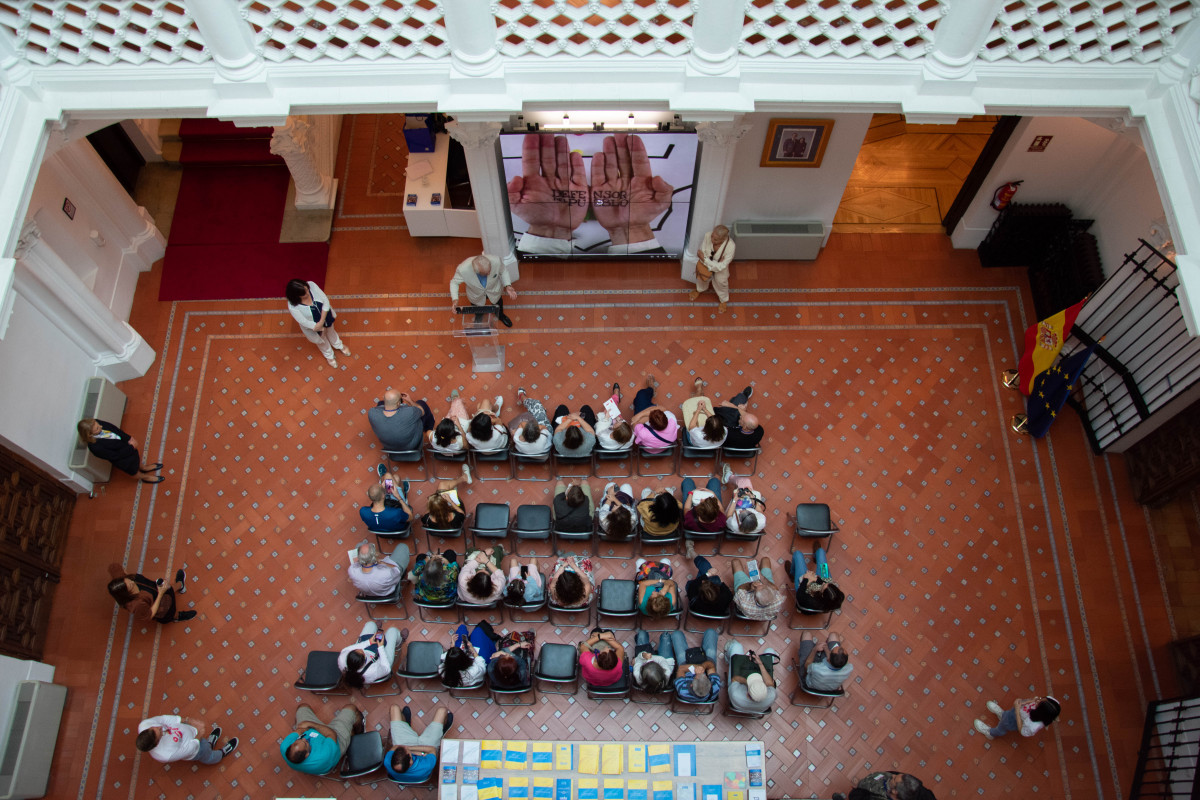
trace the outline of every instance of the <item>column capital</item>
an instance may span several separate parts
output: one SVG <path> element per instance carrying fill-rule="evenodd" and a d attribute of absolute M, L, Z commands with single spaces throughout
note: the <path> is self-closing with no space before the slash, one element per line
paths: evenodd
<path fill-rule="evenodd" d="M 253 30 L 248 20 L 238 7 L 235 0 L 187 0 L 186 6 L 202 36 L 206 47 L 212 55 L 219 77 L 225 81 L 239 83 L 250 81 L 261 76 L 266 70 L 265 60 L 256 52 Z"/>
<path fill-rule="evenodd" d="M 971 76 L 980 49 L 986 41 L 992 27 L 1003 4 L 1003 0 L 974 0 L 965 3 L 961 2 L 949 4 L 946 12 L 935 27 L 933 47 L 921 65 L 927 81 L 946 80 L 958 80 Z"/>
<path fill-rule="evenodd" d="M 14 254 L 15 259 L 19 259 L 26 255 L 28 252 L 40 242 L 42 235 L 41 231 L 35 220 L 31 219 L 25 222 L 18 237 Z"/>
<path fill-rule="evenodd" d="M 299 210 L 327 210 L 332 208 L 336 198 L 337 180 L 333 178 L 331 171 L 327 173 L 328 165 L 323 169 L 318 152 L 316 127 L 312 118 L 302 115 L 289 116 L 285 125 L 276 127 L 270 143 L 270 152 L 282 157 L 287 165 L 295 186 L 295 207 Z"/>
<path fill-rule="evenodd" d="M 474 150 L 493 147 L 499 136 L 503 127 L 501 122 L 465 122 L 453 121 L 446 125 L 447 133 L 467 150 Z"/>
<path fill-rule="evenodd" d="M 753 126 L 749 123 L 735 120 L 727 122 L 701 122 L 696 125 L 697 138 L 702 144 L 724 147 L 734 144 L 742 138 Z"/>

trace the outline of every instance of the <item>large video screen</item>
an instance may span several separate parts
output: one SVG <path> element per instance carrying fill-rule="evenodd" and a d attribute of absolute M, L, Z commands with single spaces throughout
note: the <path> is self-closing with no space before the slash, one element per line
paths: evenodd
<path fill-rule="evenodd" d="M 681 258 L 685 247 L 697 155 L 697 136 L 691 132 L 606 133 L 576 133 L 518 132 L 501 135 L 504 174 L 518 257 L 527 258 Z"/>

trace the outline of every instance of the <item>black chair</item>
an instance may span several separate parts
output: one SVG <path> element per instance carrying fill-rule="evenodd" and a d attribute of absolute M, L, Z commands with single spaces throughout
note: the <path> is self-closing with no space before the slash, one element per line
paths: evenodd
<path fill-rule="evenodd" d="M 768 716 L 772 713 L 771 709 L 763 711 L 753 711 L 738 709 L 734 705 L 726 692 L 726 698 L 722 708 L 722 715 L 731 718 L 756 719 L 762 719 Z"/>
<path fill-rule="evenodd" d="M 412 523 L 410 519 L 403 529 L 385 532 L 375 531 L 370 532 L 376 538 L 377 549 L 381 554 L 390 555 L 395 549 L 396 543 L 408 539 L 412 531 Z M 392 550 L 384 550 L 384 542 L 388 542 L 392 543 Z"/>
<path fill-rule="evenodd" d="M 498 612 L 499 618 L 499 624 L 503 624 L 504 616 L 504 609 L 502 602 L 503 595 L 488 603 L 477 603 L 464 600 L 460 595 L 457 601 L 456 606 L 460 623 L 469 625 L 471 621 L 470 614 L 487 611 L 486 616 L 480 618 L 491 620 L 492 612 Z"/>
<path fill-rule="evenodd" d="M 534 683 L 541 686 L 542 693 L 573 695 L 577 694 L 580 675 L 579 659 L 580 653 L 575 646 L 556 643 L 546 643 L 541 646 L 533 672 Z M 571 685 L 571 691 L 568 692 L 553 688 L 548 688 L 543 684 L 558 685 Z"/>
<path fill-rule="evenodd" d="M 592 518 L 592 528 L 586 531 L 563 531 L 558 528 L 556 523 L 552 529 L 554 557 L 561 557 L 564 553 L 562 542 L 586 542 L 590 545 L 595 532 L 595 517 Z"/>
<path fill-rule="evenodd" d="M 551 450 L 537 455 L 522 453 L 513 448 L 511 452 L 512 460 L 511 469 L 515 479 L 520 482 L 540 482 L 550 479 L 539 477 L 527 478 L 521 477 L 522 471 L 519 465 L 526 464 L 544 464 L 548 466 L 548 472 L 553 472 L 550 462 L 552 457 Z"/>
<path fill-rule="evenodd" d="M 633 477 L 634 459 L 637 451 L 631 446 L 621 450 L 606 450 L 598 446 L 593 450 L 595 477 L 605 479 L 627 479 Z M 601 474 L 599 470 L 605 462 L 627 463 L 627 467 L 624 472 L 615 474 Z"/>
<path fill-rule="evenodd" d="M 482 451 L 473 449 L 469 451 L 470 458 L 475 480 L 482 482 L 501 480 L 511 480 L 515 477 L 513 471 L 514 467 L 510 455 L 510 449 L 506 446 L 497 450 Z M 503 463 L 509 467 L 509 475 L 505 477 L 487 477 L 484 471 L 479 468 L 480 463 L 488 464 Z"/>
<path fill-rule="evenodd" d="M 419 619 L 423 622 L 430 622 L 441 621 L 441 612 L 453 611 L 455 621 L 459 618 L 456 599 L 452 599 L 441 603 L 421 600 L 414 593 L 413 602 L 418 608 L 418 613 Z M 438 612 L 438 620 L 431 620 L 426 617 L 426 610 Z"/>
<path fill-rule="evenodd" d="M 435 547 L 434 542 L 434 538 L 443 539 L 455 539 L 460 537 L 464 537 L 464 532 L 466 527 L 470 521 L 469 515 L 465 515 L 463 521 L 457 527 L 445 528 L 433 527 L 425 525 L 424 517 L 421 518 L 421 525 L 425 532 L 427 543 L 427 549 L 431 552 L 440 552 L 443 548 Z"/>
<path fill-rule="evenodd" d="M 495 686 L 489 678 L 488 682 L 491 700 L 498 706 L 528 706 L 537 704 L 537 694 L 536 683 L 533 678 L 533 667 L 536 661 L 531 654 L 530 659 L 530 681 L 526 686 L 515 688 L 504 688 Z"/>
<path fill-rule="evenodd" d="M 837 699 L 847 696 L 847 692 L 844 685 L 834 692 L 814 689 L 807 685 L 805 680 L 806 672 L 794 657 L 791 663 L 798 677 L 797 690 L 791 697 L 791 705 L 799 707 L 826 709 L 831 708 Z M 812 703 L 797 702 L 801 693 L 814 697 L 825 698 L 822 702 Z"/>
<path fill-rule="evenodd" d="M 442 658 L 443 648 L 439 642 L 409 641 L 405 648 L 405 660 L 395 670 L 395 674 L 406 681 L 407 690 L 415 692 L 439 693 L 443 690 L 438 670 Z M 435 684 L 435 688 L 420 688 L 427 683 Z"/>
<path fill-rule="evenodd" d="M 610 536 L 601 525 L 597 514 L 595 523 L 596 537 L 595 543 L 596 557 L 601 559 L 614 560 L 635 560 L 638 555 L 640 530 L 639 525 L 639 517 L 635 507 L 631 514 L 631 530 L 629 535 L 623 538 Z M 601 546 L 606 543 L 612 545 L 631 544 L 631 555 L 627 558 L 620 555 L 604 555 L 600 553 Z"/>
<path fill-rule="evenodd" d="M 751 464 L 749 472 L 743 473 L 733 469 L 733 477 L 754 477 L 757 473 L 757 463 L 758 457 L 761 453 L 761 448 L 757 447 L 751 448 L 739 448 L 727 446 L 721 447 L 722 457 L 722 464 L 727 464 L 731 460 L 750 460 Z"/>
<path fill-rule="evenodd" d="M 377 622 L 406 620 L 411 619 L 404 596 L 404 589 L 406 581 L 402 578 L 390 594 L 381 596 L 373 596 L 360 593 L 356 595 L 356 600 L 365 604 L 369 619 Z M 390 604 L 403 609 L 403 616 L 376 616 L 373 608 Z"/>
<path fill-rule="evenodd" d="M 547 585 L 547 608 L 550 623 L 557 627 L 580 627 L 589 631 L 591 627 L 591 613 L 592 605 L 591 601 L 582 607 L 567 607 L 555 605 L 549 598 L 549 590 Z M 564 614 L 571 616 L 583 615 L 583 623 L 564 623 L 560 621 L 555 621 L 555 616 Z"/>
<path fill-rule="evenodd" d="M 425 457 L 425 452 L 423 448 L 419 446 L 415 449 L 409 450 L 382 450 L 391 464 L 402 463 L 415 463 L 419 464 L 428 477 L 428 469 Z"/>
<path fill-rule="evenodd" d="M 670 709 L 673 713 L 679 713 L 690 714 L 699 716 L 710 715 L 715 711 L 716 704 L 719 699 L 719 692 L 717 697 L 710 701 L 700 701 L 687 699 L 682 697 L 676 692 L 672 693 Z"/>
<path fill-rule="evenodd" d="M 638 623 L 638 629 L 647 632 L 660 632 L 681 629 L 685 606 L 685 599 L 681 592 L 682 587 L 676 584 L 676 595 L 672 610 L 666 617 L 655 619 L 639 610 Z M 668 627 L 658 627 L 660 622 L 674 620 L 673 626 L 668 622 Z M 635 582 L 635 606 L 637 591 Z"/>
<path fill-rule="evenodd" d="M 346 690 L 342 682 L 342 674 L 338 665 L 339 651 L 313 651 L 308 654 L 306 665 L 300 672 L 298 678 L 293 685 L 295 689 L 312 692 L 317 694 L 335 696 L 349 696 L 351 692 Z"/>
<path fill-rule="evenodd" d="M 711 552 L 701 552 L 697 549 L 698 555 L 711 556 L 716 556 L 720 554 L 722 538 L 724 534 L 724 529 L 715 532 L 692 530 L 683 528 L 683 539 L 695 543 L 700 543 L 704 542 L 715 543 Z"/>
<path fill-rule="evenodd" d="M 608 686 L 596 686 L 585 682 L 585 692 L 588 698 L 598 701 L 611 700 L 621 700 L 628 699 L 631 693 L 632 681 L 630 666 L 627 660 L 623 660 L 621 678 L 615 683 Z"/>
<path fill-rule="evenodd" d="M 799 631 L 814 631 L 825 630 L 830 626 L 835 610 L 815 609 L 802 605 L 802 597 L 798 595 L 795 600 L 794 613 L 790 615 L 787 626 L 790 630 Z M 823 621 L 815 627 L 805 624 L 796 624 L 810 617 L 820 617 L 824 617 Z"/>
<path fill-rule="evenodd" d="M 748 555 L 751 559 L 757 557 L 765 533 L 765 529 L 754 533 L 745 533 L 731 530 L 727 527 L 724 533 L 724 539 L 722 545 L 719 545 L 717 555 L 736 555 L 746 557 L 740 553 L 722 553 L 723 544 L 734 543 L 754 543 L 754 552 Z"/>
<path fill-rule="evenodd" d="M 711 623 L 717 623 L 715 627 L 720 634 L 724 630 L 732 616 L 732 603 L 723 615 L 715 615 L 696 611 L 689 602 L 685 611 L 682 629 L 687 632 L 700 633 L 708 630 L 714 627 Z M 689 622 L 693 619 L 710 623 L 699 629 L 693 629 L 689 627 Z"/>
<path fill-rule="evenodd" d="M 488 681 L 485 675 L 476 682 L 466 686 L 450 686 L 443 683 L 443 689 L 448 693 L 450 697 L 463 701 L 470 699 L 487 699 L 489 695 Z"/>
<path fill-rule="evenodd" d="M 395 665 L 393 669 L 385 676 L 375 681 L 365 683 L 360 690 L 360 694 L 365 698 L 375 698 L 393 696 L 397 696 L 402 694 L 399 684 L 396 680 Z M 374 686 L 378 686 L 389 682 L 396 691 L 388 691 L 377 693 L 371 693 L 370 688 Z M 399 649 L 402 645 L 398 643 L 396 648 Z"/>
<path fill-rule="evenodd" d="M 594 470 L 594 459 L 592 453 L 584 455 L 563 455 L 554 450 L 553 460 L 554 470 L 554 476 L 555 480 L 572 479 L 586 479 L 592 477 Z M 582 465 L 587 464 L 587 471 L 580 473 L 564 472 L 563 467 L 573 465 Z"/>
<path fill-rule="evenodd" d="M 461 465 L 468 463 L 468 451 L 464 450 L 457 453 L 444 453 L 427 445 L 427 451 L 428 457 L 433 459 L 432 469 L 427 462 L 427 473 L 432 473 L 431 477 L 435 480 L 453 480 L 462 476 Z M 438 463 L 458 464 L 457 471 L 444 475 L 437 469 Z"/>
<path fill-rule="evenodd" d="M 551 541 L 552 529 L 552 509 L 546 505 L 524 504 L 519 506 L 509 529 L 515 535 L 517 542 L 513 550 L 518 556 L 548 558 L 554 556 L 554 547 Z M 546 542 L 550 547 L 550 552 L 544 554 L 536 552 L 532 549 L 526 553 L 519 549 L 522 541 L 531 542 Z"/>
<path fill-rule="evenodd" d="M 468 527 L 471 537 L 470 550 L 482 549 L 479 544 L 479 539 L 503 540 L 507 537 L 510 521 L 510 509 L 508 503 L 478 503 L 474 511 L 474 523 Z"/>
<path fill-rule="evenodd" d="M 614 630 L 637 630 L 637 623 L 627 627 L 613 625 L 609 626 L 603 625 L 603 617 L 608 616 L 617 618 L 634 620 L 639 613 L 636 603 L 636 582 L 631 580 L 609 578 L 602 581 L 597 588 L 597 608 L 596 625 L 601 628 L 608 627 Z"/>
<path fill-rule="evenodd" d="M 441 772 L 440 757 L 440 752 L 435 753 L 436 759 L 435 764 L 429 776 L 419 780 L 410 780 L 402 777 L 399 779 L 388 776 L 390 781 L 394 784 L 414 788 L 423 788 L 428 790 L 432 790 L 436 789 Z M 385 751 L 385 758 L 390 757 L 390 751 Z"/>
<path fill-rule="evenodd" d="M 509 602 L 506 593 L 503 597 L 503 604 L 508 614 L 509 623 L 532 622 L 551 622 L 552 614 L 547 610 L 548 600 L 548 595 L 546 591 L 547 579 L 545 574 L 541 575 L 543 588 L 542 600 L 535 603 L 524 603 L 516 604 Z M 528 620 L 523 615 L 541 611 L 540 619 Z"/>
<path fill-rule="evenodd" d="M 672 534 L 665 536 L 652 536 L 647 534 L 644 529 L 640 529 L 640 546 L 641 556 L 647 558 L 677 554 L 683 537 L 681 521 Z M 648 552 L 647 547 L 658 548 L 656 552 Z"/>
<path fill-rule="evenodd" d="M 688 443 L 686 438 L 688 434 L 685 430 L 682 434 L 680 465 L 680 477 L 687 478 L 707 478 L 713 474 L 721 475 L 721 457 L 722 451 L 720 447 L 703 448 L 694 446 Z M 702 472 L 692 473 L 683 472 L 689 462 L 696 464 L 712 458 L 712 465 L 711 470 L 706 470 Z"/>
<path fill-rule="evenodd" d="M 344 781 L 353 781 L 358 785 L 366 785 L 374 782 L 374 780 L 359 781 L 355 779 L 370 775 L 382 769 L 386 750 L 381 733 L 377 729 L 353 735 L 337 774 L 338 779 Z"/>
<path fill-rule="evenodd" d="M 639 477 L 665 477 L 674 475 L 678 472 L 679 441 L 668 444 L 656 445 L 649 447 L 639 445 L 637 449 L 637 473 Z M 648 462 L 663 461 L 664 459 L 670 467 L 666 472 L 644 472 L 643 468 Z"/>
<path fill-rule="evenodd" d="M 807 540 L 827 538 L 826 550 L 830 549 L 833 535 L 839 530 L 832 521 L 829 506 L 825 504 L 813 503 L 801 503 L 796 506 L 795 515 L 788 518 L 789 523 L 794 526 L 794 537 Z"/>

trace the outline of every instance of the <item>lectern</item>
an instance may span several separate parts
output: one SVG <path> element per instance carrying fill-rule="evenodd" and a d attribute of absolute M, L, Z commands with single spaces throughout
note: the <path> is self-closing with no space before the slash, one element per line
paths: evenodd
<path fill-rule="evenodd" d="M 496 306 L 469 306 L 456 309 L 462 316 L 462 328 L 454 333 L 456 338 L 465 338 L 471 350 L 474 372 L 499 372 L 503 370 L 504 360 L 504 345 L 500 344 L 498 331 L 495 325 Z"/>

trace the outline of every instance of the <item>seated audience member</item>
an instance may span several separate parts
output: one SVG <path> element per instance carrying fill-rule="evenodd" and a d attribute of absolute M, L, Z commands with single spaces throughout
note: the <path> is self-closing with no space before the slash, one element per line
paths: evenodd
<path fill-rule="evenodd" d="M 483 681 L 488 661 L 496 650 L 496 643 L 500 638 L 489 623 L 485 620 L 478 623 L 469 634 L 466 624 L 459 625 L 452 637 L 452 646 L 444 652 L 438 669 L 443 685 L 451 687 L 463 687 L 474 686 Z"/>
<path fill-rule="evenodd" d="M 408 637 L 408 631 L 390 627 L 384 632 L 379 632 L 377 624 L 369 620 L 364 626 L 356 642 L 342 649 L 338 658 L 338 665 L 346 685 L 353 689 L 362 689 L 366 684 L 378 682 L 389 676 L 392 671 L 397 649 Z"/>
<path fill-rule="evenodd" d="M 552 435 L 543 404 L 539 401 L 526 397 L 524 388 L 518 388 L 517 402 L 527 409 L 508 422 L 513 449 L 522 455 L 539 456 L 549 452 L 552 442 Z"/>
<path fill-rule="evenodd" d="M 203 739 L 199 738 L 199 731 L 205 727 L 204 723 L 196 720 L 185 720 L 177 715 L 159 715 L 144 720 L 139 723 L 135 746 L 139 751 L 148 753 L 153 759 L 161 763 L 169 763 L 181 761 L 193 761 L 205 765 L 214 765 L 238 749 L 238 737 L 230 738 L 224 747 L 216 748 L 223 732 L 219 725 L 212 726 L 210 734 Z"/>
<path fill-rule="evenodd" d="M 496 602 L 503 595 L 505 584 L 505 576 L 500 566 L 504 558 L 503 548 L 498 544 L 485 550 L 471 551 L 458 574 L 458 596 L 460 601 L 483 605 Z"/>
<path fill-rule="evenodd" d="M 132 614 L 135 620 L 142 622 L 153 620 L 160 623 L 184 622 L 194 618 L 198 613 L 194 610 L 176 611 L 176 587 L 164 578 L 157 582 L 139 573 L 127 573 L 121 564 L 112 562 L 109 566 L 110 578 L 107 588 L 110 595 L 125 610 Z M 174 577 L 174 583 L 178 585 L 178 593 L 184 593 L 186 586 L 186 576 L 183 569 L 178 569 Z"/>
<path fill-rule="evenodd" d="M 364 540 L 351 555 L 348 576 L 352 584 L 360 594 L 375 597 L 382 597 L 390 594 L 400 582 L 408 565 L 409 555 L 407 544 L 400 542 L 391 554 L 381 555 L 374 544 Z"/>
<path fill-rule="evenodd" d="M 434 429 L 435 419 L 427 403 L 423 400 L 413 400 L 407 392 L 400 392 L 393 389 L 388 389 L 376 406 L 368 410 L 368 420 L 383 449 L 387 451 L 410 451 L 419 449 L 423 433 Z"/>
<path fill-rule="evenodd" d="M 737 487 L 726 511 L 726 527 L 732 533 L 750 534 L 759 533 L 766 528 L 765 502 L 761 493 L 754 489 L 749 478 L 735 478 L 728 464 L 723 464 L 722 483 L 733 484 Z"/>
<path fill-rule="evenodd" d="M 657 382 L 652 376 L 646 376 L 646 386 L 638 391 L 634 400 L 634 417 L 629 421 L 634 433 L 634 442 L 651 453 L 661 453 L 677 442 L 679 430 L 678 423 L 672 412 L 652 403 Z"/>
<path fill-rule="evenodd" d="M 413 582 L 414 598 L 421 602 L 433 604 L 455 603 L 458 593 L 457 579 L 460 572 L 455 551 L 447 550 L 442 553 L 434 553 L 422 554 L 417 557 L 409 577 Z"/>
<path fill-rule="evenodd" d="M 728 613 L 733 597 L 730 587 L 721 580 L 716 569 L 712 567 L 708 559 L 696 555 L 694 548 L 689 540 L 686 554 L 692 559 L 697 569 L 696 577 L 686 581 L 685 590 L 690 611 L 711 616 L 722 616 Z"/>
<path fill-rule="evenodd" d="M 528 565 L 521 565 L 518 555 L 510 555 L 505 559 L 504 568 L 507 572 L 507 579 L 505 589 L 505 600 L 507 604 L 514 606 L 537 604 L 542 602 L 545 597 L 543 582 L 543 576 L 539 573 L 537 559 L 530 557 Z"/>
<path fill-rule="evenodd" d="M 618 414 L 614 415 L 605 410 L 597 414 L 594 428 L 597 439 L 597 445 L 601 450 L 616 451 L 623 451 L 631 448 L 633 443 L 633 431 L 631 425 Z M 621 397 L 618 384 L 613 384 L 612 402 L 619 408 Z"/>
<path fill-rule="evenodd" d="M 724 443 L 726 436 L 726 428 L 722 418 L 714 413 L 711 399 L 702 395 L 706 383 L 700 378 L 695 378 L 692 396 L 682 403 L 682 417 L 686 430 L 686 442 L 690 447 L 704 449 L 716 449 Z"/>
<path fill-rule="evenodd" d="M 722 419 L 727 432 L 724 446 L 731 448 L 750 449 L 758 447 L 764 435 L 764 431 L 755 415 L 748 411 L 748 400 L 752 393 L 752 387 L 748 386 L 730 400 L 722 402 L 713 412 Z"/>
<path fill-rule="evenodd" d="M 670 631 L 673 651 L 677 663 L 674 684 L 677 697 L 692 702 L 714 702 L 719 696 L 721 679 L 716 669 L 718 634 L 716 630 L 710 629 L 704 632 L 701 648 L 688 649 L 683 631 Z"/>
<path fill-rule="evenodd" d="M 392 704 L 390 714 L 390 740 L 393 746 L 384 756 L 384 765 L 389 778 L 406 783 L 421 783 L 429 779 L 437 765 L 439 747 L 445 731 L 453 726 L 453 715 L 442 708 L 437 709 L 432 720 L 421 734 L 417 734 L 411 725 L 411 711 L 406 705 L 403 709 Z"/>
<path fill-rule="evenodd" d="M 570 457 L 581 457 L 589 455 L 595 447 L 596 437 L 594 427 L 597 418 L 589 405 L 583 405 L 578 413 L 570 413 L 567 405 L 563 404 L 557 407 L 552 418 L 556 425 L 553 437 L 553 446 L 558 455 Z"/>
<path fill-rule="evenodd" d="M 714 477 L 709 479 L 705 489 L 697 489 L 693 478 L 684 478 L 681 486 L 682 494 L 685 499 L 683 507 L 683 526 L 685 530 L 715 533 L 725 530 L 727 517 L 722 509 L 721 496 L 721 481 Z"/>
<path fill-rule="evenodd" d="M 753 581 L 748 577 L 746 561 L 738 558 L 732 558 L 734 594 L 734 602 L 741 614 L 751 620 L 772 620 L 776 618 L 782 606 L 784 597 L 774 584 L 771 568 L 765 562 L 761 565 L 759 578 Z"/>
<path fill-rule="evenodd" d="M 531 665 L 535 650 L 534 635 L 532 631 L 506 633 L 497 645 L 498 649 L 491 655 L 487 668 L 487 673 L 490 685 L 503 689 L 513 689 L 531 687 Z"/>
<path fill-rule="evenodd" d="M 664 691 L 672 686 L 675 669 L 675 661 L 670 633 L 665 631 L 661 634 L 657 650 L 650 645 L 648 632 L 638 630 L 635 635 L 635 654 L 632 664 L 633 684 L 639 689 L 649 694 L 656 694 Z"/>
<path fill-rule="evenodd" d="M 345 705 L 336 713 L 328 724 L 324 723 L 309 705 L 303 704 L 297 708 L 295 728 L 281 741 L 280 750 L 288 766 L 297 771 L 312 775 L 323 775 L 335 769 L 348 747 L 352 735 L 365 730 L 365 716 L 352 704 Z"/>
<path fill-rule="evenodd" d="M 842 645 L 843 637 L 838 633 L 830 632 L 825 642 L 819 642 L 815 634 L 810 638 L 801 640 L 798 647 L 798 660 L 801 665 L 801 673 L 805 686 L 816 691 L 833 692 L 840 690 L 853 671 L 853 665 L 849 663 L 849 657 Z"/>
<path fill-rule="evenodd" d="M 732 707 L 736 710 L 755 713 L 769 711 L 773 706 L 777 692 L 773 671 L 780 658 L 774 649 L 768 648 L 760 655 L 753 651 L 745 655 L 743 645 L 735 639 L 731 639 L 724 648 L 728 670 L 728 683 L 727 692 Z"/>
<path fill-rule="evenodd" d="M 678 606 L 677 599 L 678 595 L 676 583 L 671 579 L 673 569 L 667 560 L 656 561 L 639 558 L 636 562 L 635 580 L 637 585 L 636 598 L 638 610 L 652 619 L 663 619 L 670 615 Z"/>
<path fill-rule="evenodd" d="M 682 521 L 682 510 L 679 502 L 672 493 L 672 489 L 668 487 L 660 487 L 657 491 L 647 486 L 642 493 L 642 500 L 636 505 L 644 538 L 666 538 L 675 535 Z"/>
<path fill-rule="evenodd" d="M 635 508 L 630 483 L 622 484 L 618 490 L 616 482 L 610 482 L 605 486 L 604 496 L 597 512 L 600 533 L 609 538 L 620 541 L 629 539 L 634 532 Z"/>
<path fill-rule="evenodd" d="M 381 483 L 370 486 L 367 491 L 370 505 L 360 508 L 360 517 L 369 531 L 386 533 L 404 531 L 412 516 L 412 510 L 406 499 L 409 488 L 409 481 L 400 479 L 395 473 L 389 475 L 385 471 L 385 466 L 381 464 L 379 470 L 382 477 Z"/>
<path fill-rule="evenodd" d="M 849 800 L 936 800 L 934 794 L 917 778 L 908 774 L 890 771 L 873 773 L 862 779 L 849 795 Z M 838 798 L 838 793 L 834 793 L 834 798 Z"/>
<path fill-rule="evenodd" d="M 796 609 L 812 612 L 826 612 L 838 610 L 845 600 L 844 594 L 834 583 L 819 576 L 820 572 L 828 570 L 824 549 L 817 547 L 814 553 L 814 568 L 808 571 L 803 552 L 794 551 L 791 562 L 785 562 L 785 569 L 794 586 Z"/>
<path fill-rule="evenodd" d="M 466 518 L 466 513 L 457 489 L 461 483 L 471 484 L 473 480 L 468 465 L 462 464 L 462 478 L 457 480 L 442 480 L 438 482 L 436 490 L 428 501 L 427 512 L 421 519 L 423 527 L 427 529 L 446 530 L 457 530 L 462 528 Z"/>
<path fill-rule="evenodd" d="M 587 640 L 580 644 L 580 660 L 581 674 L 585 682 L 594 687 L 601 688 L 611 686 L 617 683 L 623 678 L 625 652 L 611 630 L 595 628 Z"/>
<path fill-rule="evenodd" d="M 590 604 L 594 588 L 591 559 L 577 556 L 559 557 L 549 579 L 549 597 L 552 604 L 561 608 L 582 608 Z"/>
<path fill-rule="evenodd" d="M 553 503 L 554 529 L 565 532 L 591 532 L 594 507 L 590 487 L 585 480 L 580 480 L 566 483 L 559 481 L 556 485 Z"/>
<path fill-rule="evenodd" d="M 503 397 L 497 396 L 493 403 L 485 399 L 480 402 L 477 412 L 465 425 L 467 443 L 471 449 L 483 452 L 491 452 L 505 449 L 508 445 L 508 431 L 498 417 L 503 401 Z"/>
<path fill-rule="evenodd" d="M 457 389 L 452 392 L 452 402 L 446 417 L 439 422 L 434 429 L 427 434 L 427 438 L 430 448 L 434 451 L 450 455 L 464 452 L 466 449 L 465 424 L 468 414 Z"/>

